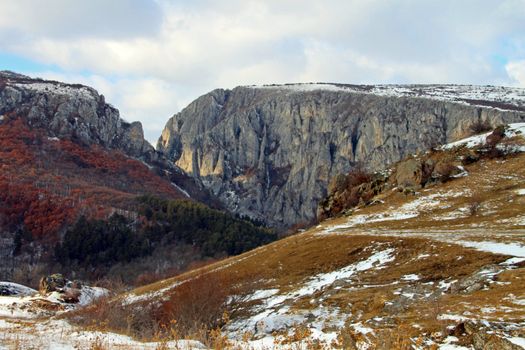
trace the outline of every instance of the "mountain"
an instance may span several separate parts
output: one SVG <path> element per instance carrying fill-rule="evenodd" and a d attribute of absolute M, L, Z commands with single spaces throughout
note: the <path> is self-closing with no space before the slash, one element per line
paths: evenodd
<path fill-rule="evenodd" d="M 181 269 L 194 261 L 238 253 L 274 239 L 274 234 L 222 211 L 216 200 L 198 183 L 162 156 L 144 139 L 141 123 L 129 123 L 120 118 L 118 110 L 106 103 L 104 97 L 90 87 L 32 78 L 6 71 L 0 73 L 0 213 L 0 259 L 11 263 L 0 265 L 0 278 L 34 285 L 41 275 L 55 270 L 87 279 L 94 279 L 111 276 L 132 284 L 141 275 L 150 277 Z"/>
<path fill-rule="evenodd" d="M 525 345 L 525 243 L 523 232 L 525 225 L 525 123 L 505 123 L 523 119 L 523 90 L 506 88 L 451 86 L 348 86 L 320 84 L 238 88 L 231 91 L 218 90 L 197 100 L 177 116 L 192 114 L 195 120 L 174 118 L 168 124 L 180 131 L 164 130 L 157 154 L 146 146 L 137 154 L 122 142 L 103 141 L 95 129 L 82 142 L 73 130 L 58 137 L 54 128 L 47 129 L 42 117 L 29 118 L 23 113 L 35 107 L 3 109 L 0 124 L 0 228 L 0 276 L 26 284 L 37 276 L 58 270 L 73 278 L 120 277 L 126 283 L 139 280 L 141 287 L 104 297 L 83 308 L 72 304 L 68 293 L 24 296 L 24 287 L 7 283 L 6 296 L 0 296 L 0 346 L 35 348 L 79 347 L 263 349 L 407 349 L 411 348 L 520 349 Z M 319 189 L 321 222 L 279 241 L 271 231 L 207 206 L 179 191 L 173 176 L 194 175 L 196 189 L 202 184 L 221 195 L 222 184 L 233 180 L 228 197 L 249 200 L 264 186 L 278 192 L 270 161 L 288 163 L 290 169 L 280 173 L 284 199 L 297 166 L 310 176 L 327 175 L 312 183 Z M 257 153 L 257 167 L 231 178 L 241 167 L 231 168 Z M 27 78 L 4 72 L 4 88 Z M 43 92 L 42 101 L 55 99 L 62 83 L 53 83 L 53 90 Z M 246 211 L 221 198 L 239 212 L 265 219 L 265 212 Z M 183 171 L 164 157 L 171 154 Z M 192 261 L 202 266 L 184 272 Z M 188 141 L 195 151 L 183 153 Z M 261 138 L 242 135 L 261 131 Z M 270 222 L 284 226 L 278 215 Z M 233 147 L 237 152 L 225 152 L 224 145 Z M 477 135 L 456 141 L 464 133 Z M 298 182 L 296 192 L 309 186 Z M 183 167 L 189 156 L 191 171 Z M 268 111 L 289 111 L 281 116 Z M 357 161 L 368 161 L 368 169 Z"/>
<path fill-rule="evenodd" d="M 438 85 L 353 85 L 331 84 L 290 84 L 284 85 L 238 87 L 232 90 L 217 89 L 197 99 L 168 121 L 157 144 L 157 150 L 199 181 L 222 201 L 230 211 L 265 221 L 272 226 L 285 227 L 314 220 L 318 202 L 326 196 L 328 183 L 337 174 L 346 173 L 360 163 L 370 170 L 378 170 L 411 154 L 458 139 L 468 131 L 470 125 L 479 121 L 488 121 L 493 127 L 501 123 L 525 121 L 525 89 L 485 86 Z"/>
<path fill-rule="evenodd" d="M 104 147 L 123 151 L 127 155 L 150 160 L 155 158 L 155 152 L 153 148 L 144 138 L 141 122 L 128 123 L 121 119 L 118 110 L 106 103 L 103 95 L 99 95 L 93 88 L 77 84 L 67 84 L 59 82 L 32 78 L 11 72 L 0 71 L 0 115 L 10 115 L 23 116 L 32 127 L 45 129 L 49 137 L 56 137 L 60 139 L 69 139 L 81 144 L 91 145 L 95 144 Z"/>

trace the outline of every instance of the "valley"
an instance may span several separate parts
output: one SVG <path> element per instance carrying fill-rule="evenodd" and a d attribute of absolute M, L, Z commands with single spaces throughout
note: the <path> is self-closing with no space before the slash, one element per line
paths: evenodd
<path fill-rule="evenodd" d="M 37 79 L 4 72 L 0 94 L 1 212 L 3 265 L 0 304 L 0 349 L 459 349 L 519 349 L 525 343 L 525 212 L 525 131 L 522 89 L 462 86 L 359 86 L 339 84 L 294 84 L 217 90 L 201 97 L 168 122 L 156 150 L 144 140 L 140 123 L 127 123 L 97 92 L 87 87 Z M 70 280 L 64 287 L 33 291 L 41 277 L 63 280 L 61 272 Z"/>

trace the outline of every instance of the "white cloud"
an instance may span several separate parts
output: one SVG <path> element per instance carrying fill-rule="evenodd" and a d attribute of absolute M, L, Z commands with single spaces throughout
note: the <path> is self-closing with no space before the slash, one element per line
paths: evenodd
<path fill-rule="evenodd" d="M 520 60 L 522 61 L 517 61 L 509 62 L 505 67 L 506 70 L 509 76 L 510 77 L 515 81 L 518 86 L 525 88 L 525 60 Z"/>
<path fill-rule="evenodd" d="M 151 140 L 154 133 L 158 135 L 166 119 L 192 99 L 216 87 L 233 87 L 237 85 L 310 81 L 329 81 L 351 83 L 437 83 L 514 84 L 523 81 L 521 70 L 510 64 L 506 67 L 493 57 L 503 57 L 503 61 L 520 62 L 525 55 L 525 0 L 466 0 L 462 1 L 442 0 L 419 1 L 409 0 L 386 1 L 334 0 L 319 1 L 269 0 L 182 1 L 174 0 L 117 0 L 109 2 L 101 0 L 72 4 L 67 0 L 51 0 L 45 3 L 27 0 L 0 3 L 0 49 L 45 63 L 59 66 L 71 78 L 75 78 L 76 72 L 88 72 L 90 83 L 107 95 L 107 100 L 120 108 L 125 118 L 142 120 Z"/>

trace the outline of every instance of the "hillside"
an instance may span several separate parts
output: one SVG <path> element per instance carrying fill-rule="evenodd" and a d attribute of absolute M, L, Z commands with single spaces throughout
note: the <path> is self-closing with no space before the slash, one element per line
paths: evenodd
<path fill-rule="evenodd" d="M 230 312 L 227 322 L 221 323 L 225 335 L 242 348 L 290 348 L 301 346 L 305 348 L 384 349 L 434 348 L 475 349 L 520 349 L 525 340 L 525 310 L 523 306 L 525 281 L 525 226 L 523 209 L 525 205 L 525 155 L 522 151 L 525 141 L 516 124 L 516 134 L 505 145 L 513 144 L 512 153 L 493 158 L 484 158 L 465 166 L 463 175 L 407 193 L 394 188 L 380 193 L 373 205 L 362 205 L 340 217 L 329 219 L 304 232 L 243 254 L 134 291 L 115 300 L 130 312 L 151 308 L 151 323 L 177 319 L 178 330 L 191 330 L 191 310 L 205 310 L 219 316 L 224 309 Z M 489 134 L 444 147 L 450 155 L 486 139 Z M 143 313 L 140 323 L 133 324 L 131 334 L 144 334 L 143 323 L 146 319 Z M 219 301 L 210 299 L 210 293 L 218 295 Z M 219 294 L 216 285 L 229 292 Z M 199 309 L 191 309 L 191 305 L 199 305 Z"/>
<path fill-rule="evenodd" d="M 352 85 L 319 83 L 237 87 L 232 90 L 217 89 L 197 99 L 168 121 L 156 148 L 190 175 L 198 179 L 231 211 L 262 220 L 275 227 L 289 227 L 296 224 L 308 224 L 316 218 L 317 203 L 326 196 L 329 181 L 338 174 L 346 173 L 361 162 L 371 171 L 380 170 L 418 151 L 425 151 L 433 146 L 454 141 L 464 136 L 472 123 L 487 121 L 494 127 L 503 123 L 525 121 L 525 89 L 487 86 L 438 85 Z"/>
<path fill-rule="evenodd" d="M 200 203 L 205 201 L 217 210 L 216 201 L 194 181 L 162 157 L 144 140 L 140 123 L 128 123 L 121 119 L 117 110 L 105 102 L 104 97 L 89 87 L 35 79 L 9 72 L 0 72 L 0 260 L 9 262 L 0 266 L 0 280 L 10 280 L 34 286 L 42 275 L 58 271 L 92 280 L 110 276 L 128 284 L 140 277 L 146 282 L 184 268 L 193 262 L 246 250 L 267 241 L 267 231 Z M 82 241 L 95 245 L 78 256 L 74 245 Z M 237 249 L 231 248 L 232 228 L 236 228 Z M 174 213 L 195 218 L 182 225 L 183 217 L 173 218 Z M 82 231 L 80 221 L 94 231 Z M 105 236 L 118 234 L 120 241 Z M 164 214 L 152 215 L 164 207 Z M 212 227 L 207 223 L 215 220 L 219 221 Z M 194 232 L 194 238 L 187 237 L 189 232 Z M 104 258 L 108 254 L 113 255 L 111 259 Z"/>

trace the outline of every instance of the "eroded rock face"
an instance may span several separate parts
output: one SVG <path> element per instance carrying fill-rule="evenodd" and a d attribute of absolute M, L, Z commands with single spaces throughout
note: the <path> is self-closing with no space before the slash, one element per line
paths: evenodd
<path fill-rule="evenodd" d="M 96 144 L 109 148 L 121 150 L 131 156 L 149 160 L 155 157 L 155 150 L 144 138 L 142 126 L 139 122 L 128 123 L 121 119 L 118 110 L 105 102 L 104 96 L 98 94 L 96 90 L 86 86 L 75 84 L 69 84 L 32 78 L 10 72 L 0 71 L 0 116 L 12 115 L 18 117 L 25 117 L 32 126 L 39 127 L 47 130 L 49 137 L 65 138 L 87 145 Z"/>
<path fill-rule="evenodd" d="M 460 138 L 475 120 L 489 120 L 492 125 L 525 120 L 525 113 L 520 107 L 513 111 L 470 105 L 453 101 L 414 97 L 384 96 L 353 90 L 322 90 L 300 91 L 283 86 L 261 88 L 239 87 L 232 90 L 215 90 L 199 98 L 169 120 L 156 148 L 187 172 L 202 181 L 231 211 L 263 220 L 274 226 L 283 227 L 315 218 L 318 201 L 326 196 L 328 183 L 337 174 L 346 173 L 358 162 L 362 162 L 371 170 L 377 170 L 419 151 Z"/>

